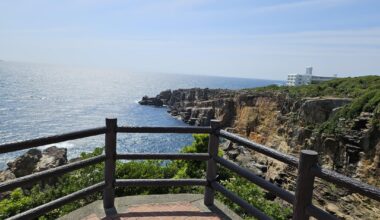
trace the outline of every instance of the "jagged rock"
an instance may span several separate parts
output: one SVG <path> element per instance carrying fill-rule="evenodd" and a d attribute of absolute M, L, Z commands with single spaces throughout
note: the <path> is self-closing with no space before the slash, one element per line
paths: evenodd
<path fill-rule="evenodd" d="M 156 97 L 152 97 L 144 96 L 140 102 L 139 100 L 139 104 L 144 105 L 148 105 L 159 106 L 157 107 L 163 106 L 163 101 L 160 99 Z"/>
<path fill-rule="evenodd" d="M 9 170 L 3 170 L 5 171 L 0 171 L 0 183 L 3 182 L 11 180 L 16 178 L 16 176 Z M 2 199 L 7 197 L 12 192 L 8 191 L 4 191 L 6 192 L 0 192 L 0 200 L 2 200 Z"/>
<path fill-rule="evenodd" d="M 63 165 L 67 163 L 67 149 L 65 148 L 58 148 L 55 146 L 53 146 L 46 149 L 42 152 L 42 156 L 38 162 L 35 167 L 34 172 L 39 172 L 45 170 Z"/>
<path fill-rule="evenodd" d="M 14 179 L 17 177 L 9 170 L 3 170 L 5 171 L 1 171 L 0 174 L 0 182 L 3 182 Z"/>
<path fill-rule="evenodd" d="M 8 163 L 8 169 L 2 172 L 2 173 L 8 177 L 12 177 L 12 173 L 16 177 L 20 177 L 28 175 L 37 172 L 63 165 L 67 163 L 67 149 L 63 148 L 59 148 L 55 146 L 53 146 L 46 149 L 42 152 L 37 149 L 30 149 L 24 154 L 18 157 L 14 160 Z M 0 180 L 1 183 L 1 177 Z"/>
<path fill-rule="evenodd" d="M 232 160 L 236 159 L 236 157 L 240 154 L 238 150 L 230 150 L 232 151 L 227 151 L 226 154 L 231 158 L 229 159 L 234 159 Z"/>
<path fill-rule="evenodd" d="M 312 130 L 308 129 L 309 128 L 300 127 L 297 131 L 297 142 L 298 144 L 302 144 L 304 143 L 306 139 L 310 138 L 312 134 Z"/>
<path fill-rule="evenodd" d="M 32 173 L 35 169 L 36 165 L 42 156 L 42 154 L 40 150 L 36 149 L 31 149 L 26 152 L 26 153 L 19 157 L 14 160 L 14 161 L 7 163 L 8 167 L 9 170 L 17 177 L 21 177 Z"/>
<path fill-rule="evenodd" d="M 224 151 L 229 151 L 233 149 L 234 147 L 234 143 L 231 141 L 226 141 L 219 147 Z"/>
<path fill-rule="evenodd" d="M 283 127 L 279 127 L 276 132 L 278 135 L 283 135 L 285 132 L 285 128 Z"/>
<path fill-rule="evenodd" d="M 351 102 L 351 99 L 345 98 L 313 98 L 311 99 L 305 99 L 301 107 L 300 116 L 301 119 L 306 123 L 314 124 L 316 123 L 320 123 L 325 122 L 331 115 L 334 108 L 340 107 L 347 104 Z"/>
<path fill-rule="evenodd" d="M 330 213 L 336 216 L 340 219 L 346 219 L 346 215 L 342 213 L 337 205 L 330 203 L 329 203 L 325 206 L 325 210 Z"/>
<path fill-rule="evenodd" d="M 337 140 L 333 138 L 326 138 L 323 142 L 323 148 L 327 149 L 332 152 L 335 152 L 335 149 L 337 149 L 339 145 L 338 144 Z"/>
<path fill-rule="evenodd" d="M 166 103 L 170 100 L 172 93 L 170 89 L 168 90 L 162 91 L 158 96 L 159 99 L 162 100 L 163 103 L 166 104 L 168 104 Z"/>
<path fill-rule="evenodd" d="M 191 89 L 165 90 L 155 97 L 151 98 L 144 96 L 139 103 L 143 105 L 149 105 L 162 106 L 162 104 L 168 105 L 168 111 L 172 116 L 177 117 L 187 123 L 192 125 L 205 126 L 210 125 L 210 120 L 216 118 L 220 119 L 223 125 L 229 125 L 234 113 L 234 102 L 232 99 L 236 91 L 219 89 L 207 89 L 193 88 Z"/>

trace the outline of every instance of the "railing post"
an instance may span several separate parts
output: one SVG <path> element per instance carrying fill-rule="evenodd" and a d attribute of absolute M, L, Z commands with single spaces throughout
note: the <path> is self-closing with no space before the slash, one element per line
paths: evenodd
<path fill-rule="evenodd" d="M 214 159 L 218 154 L 219 141 L 219 137 L 214 133 L 219 129 L 220 129 L 220 121 L 216 120 L 211 120 L 210 125 L 211 123 L 212 132 L 209 137 L 208 150 L 208 151 L 210 158 L 207 162 L 206 179 L 208 183 L 206 187 L 205 188 L 204 203 L 206 206 L 210 206 L 214 205 L 214 194 L 215 194 L 214 190 L 211 186 L 211 182 L 215 181 L 217 177 L 217 165 L 215 160 Z"/>
<path fill-rule="evenodd" d="M 298 176 L 296 184 L 295 197 L 293 208 L 293 220 L 305 220 L 309 219 L 309 215 L 306 214 L 306 207 L 312 204 L 313 190 L 314 186 L 314 182 L 315 176 L 311 173 L 311 168 L 318 163 L 318 153 L 314 151 L 310 150 L 302 150 L 300 156 L 298 168 Z"/>
<path fill-rule="evenodd" d="M 116 155 L 116 137 L 117 119 L 108 119 L 107 117 L 106 122 L 105 145 L 105 154 L 106 158 L 105 163 L 105 168 L 104 172 L 105 182 L 106 185 L 103 194 L 103 203 L 104 209 L 114 208 L 115 188 L 114 189 L 115 181 L 115 177 Z"/>

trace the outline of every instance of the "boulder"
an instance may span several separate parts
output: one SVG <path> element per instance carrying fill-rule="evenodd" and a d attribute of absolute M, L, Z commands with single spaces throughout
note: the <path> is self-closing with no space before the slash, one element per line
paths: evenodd
<path fill-rule="evenodd" d="M 229 157 L 230 159 L 235 160 L 238 155 L 240 154 L 238 150 L 230 150 L 232 151 L 227 151 L 226 153 Z"/>
<path fill-rule="evenodd" d="M 17 177 L 9 170 L 3 170 L 5 171 L 0 171 L 0 182 L 3 182 L 14 179 Z"/>
<path fill-rule="evenodd" d="M 14 160 L 8 163 L 8 169 L 0 173 L 0 183 L 2 180 L 2 178 L 22 177 L 30 174 L 63 165 L 67 163 L 67 148 L 60 148 L 53 146 L 48 148 L 41 152 L 39 149 L 30 149 L 24 154 L 18 157 Z"/>
<path fill-rule="evenodd" d="M 58 148 L 55 146 L 53 146 L 48 148 L 43 151 L 42 156 L 38 162 L 35 167 L 34 172 L 39 172 L 45 170 L 63 165 L 67 163 L 67 149 L 65 148 Z"/>
<path fill-rule="evenodd" d="M 306 139 L 310 138 L 312 134 L 312 130 L 311 130 L 307 128 L 301 127 L 297 130 L 296 134 L 297 142 L 298 144 L 302 144 L 304 143 Z"/>
<path fill-rule="evenodd" d="M 333 114 L 333 110 L 336 108 L 343 106 L 351 102 L 351 99 L 347 98 L 307 98 L 309 99 L 304 99 L 300 109 L 300 116 L 301 120 L 305 122 L 307 124 L 311 124 L 322 123 L 329 119 L 329 117 Z"/>
<path fill-rule="evenodd" d="M 36 149 L 31 149 L 26 152 L 26 153 L 19 157 L 14 160 L 14 161 L 7 163 L 8 167 L 9 170 L 17 177 L 21 177 L 32 173 L 35 169 L 36 165 L 42 156 L 42 154 L 40 150 Z"/>
<path fill-rule="evenodd" d="M 16 178 L 16 176 L 9 170 L 3 170 L 5 171 L 0 171 L 0 183 L 3 182 L 11 180 Z M 2 200 L 4 198 L 8 197 L 10 193 L 10 191 L 6 191 L 4 192 L 0 192 L 0 200 Z"/>

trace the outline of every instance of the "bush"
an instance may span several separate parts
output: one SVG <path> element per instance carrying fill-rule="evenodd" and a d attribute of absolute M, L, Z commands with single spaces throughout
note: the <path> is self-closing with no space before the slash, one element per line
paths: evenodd
<path fill-rule="evenodd" d="M 291 215 L 292 211 L 289 207 L 285 207 L 274 201 L 267 200 L 265 197 L 265 192 L 257 186 L 246 180 L 240 177 L 232 178 L 228 180 L 222 181 L 222 183 L 225 187 L 233 192 L 243 199 L 245 200 L 269 216 L 274 219 L 283 220 L 288 219 Z M 251 218 L 247 214 L 244 209 L 232 202 L 228 199 L 218 194 L 218 199 L 229 206 L 235 213 L 239 213 L 242 217 L 247 218 Z"/>

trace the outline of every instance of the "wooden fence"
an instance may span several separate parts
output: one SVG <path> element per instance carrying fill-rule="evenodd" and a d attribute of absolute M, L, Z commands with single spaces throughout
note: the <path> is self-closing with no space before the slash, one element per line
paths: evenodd
<path fill-rule="evenodd" d="M 293 219 L 298 220 L 308 219 L 312 216 L 318 219 L 337 219 L 336 217 L 313 205 L 312 200 L 315 176 L 380 202 L 380 189 L 345 176 L 333 171 L 322 168 L 318 165 L 318 154 L 314 151 L 302 150 L 300 154 L 299 159 L 251 141 L 221 129 L 219 121 L 211 120 L 211 126 L 205 127 L 121 127 L 117 126 L 117 119 L 106 119 L 106 126 L 97 128 L 36 139 L 0 145 L 0 154 L 50 144 L 87 137 L 105 134 L 105 154 L 43 171 L 0 183 L 0 193 L 54 176 L 59 176 L 65 173 L 98 163 L 105 162 L 104 181 L 16 215 L 8 219 L 28 219 L 35 218 L 61 206 L 99 191 L 103 191 L 103 204 L 105 209 L 114 208 L 115 192 L 115 187 L 144 186 L 205 186 L 204 203 L 208 206 L 213 206 L 215 190 L 243 208 L 250 214 L 259 219 L 270 219 L 267 215 L 227 189 L 217 181 L 217 163 L 225 167 L 275 195 L 293 205 Z M 138 153 L 118 154 L 116 149 L 117 133 L 204 133 L 210 135 L 208 153 L 193 153 L 189 154 L 173 153 L 154 154 L 150 153 Z M 241 167 L 230 161 L 218 156 L 219 141 L 221 137 L 294 167 L 298 168 L 298 171 L 295 194 L 285 190 L 278 186 L 257 176 L 249 170 Z M 116 159 L 138 160 L 156 159 L 165 160 L 198 160 L 207 162 L 206 179 L 115 179 Z"/>

